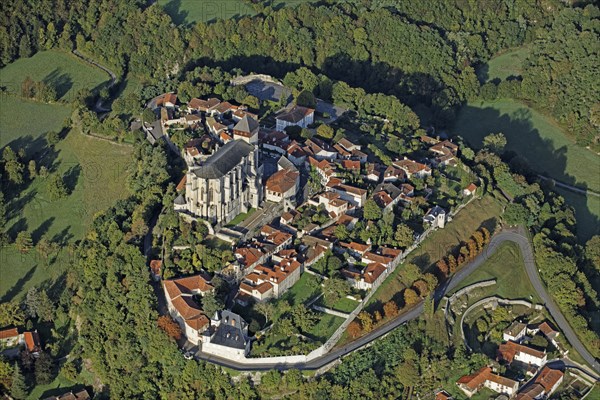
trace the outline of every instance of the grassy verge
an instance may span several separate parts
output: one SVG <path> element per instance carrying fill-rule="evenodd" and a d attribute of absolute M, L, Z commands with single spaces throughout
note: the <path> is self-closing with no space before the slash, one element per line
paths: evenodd
<path fill-rule="evenodd" d="M 244 221 L 256 212 L 256 209 L 252 208 L 246 213 L 241 213 L 239 214 L 225 226 L 229 227 L 233 227 L 238 225 Z"/>
<path fill-rule="evenodd" d="M 491 292 L 494 294 L 507 299 L 524 299 L 539 302 L 540 300 L 530 282 L 526 273 L 524 264 L 520 250 L 517 244 L 510 242 L 502 244 L 490 257 L 487 261 L 464 280 L 454 291 L 455 292 L 465 287 L 474 283 L 492 279 L 496 279 L 496 285 L 480 289 L 484 292 Z"/>

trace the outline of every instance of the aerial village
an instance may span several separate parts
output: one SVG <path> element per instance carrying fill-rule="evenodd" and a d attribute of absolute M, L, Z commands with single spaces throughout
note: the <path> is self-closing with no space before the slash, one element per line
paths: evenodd
<path fill-rule="evenodd" d="M 325 354 L 344 333 L 366 300 L 429 233 L 445 227 L 465 204 L 477 197 L 481 183 L 477 176 L 461 163 L 459 146 L 446 138 L 424 135 L 412 139 L 406 155 L 384 161 L 360 135 L 352 135 L 330 114 L 292 102 L 265 120 L 247 108 L 214 98 L 194 98 L 182 105 L 174 93 L 165 93 L 147 104 L 157 120 L 143 123 L 142 129 L 150 143 L 163 142 L 181 161 L 183 175 L 175 190 L 172 205 L 165 209 L 151 235 L 154 247 L 161 250 L 150 262 L 150 273 L 163 317 L 188 360 L 202 355 L 238 361 L 280 358 L 286 360 Z M 514 398 L 524 400 L 548 398 L 563 382 L 564 372 L 549 365 L 548 352 L 529 345 L 533 338 L 542 336 L 563 356 L 568 353 L 557 339 L 559 334 L 548 321 L 527 323 L 521 317 L 504 330 L 496 357 L 486 366 L 455 381 L 458 388 L 469 398 L 486 389 L 498 394 L 497 399 Z M 22 351 L 35 358 L 41 347 L 37 331 L 20 333 L 15 329 L 0 332 L 3 354 Z M 434 279 L 416 293 L 424 299 L 438 284 Z M 440 388 L 436 400 L 453 399 L 449 393 Z M 87 393 L 68 393 L 63 398 L 86 399 Z M 191 134 L 193 138 L 182 142 L 176 138 L 179 131 Z"/>

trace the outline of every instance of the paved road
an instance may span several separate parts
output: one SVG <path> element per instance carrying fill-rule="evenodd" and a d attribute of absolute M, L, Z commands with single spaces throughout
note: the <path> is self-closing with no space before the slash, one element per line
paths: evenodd
<path fill-rule="evenodd" d="M 436 289 L 434 296 L 437 302 L 447 293 L 453 290 L 464 279 L 487 260 L 497 249 L 500 245 L 507 241 L 511 241 L 519 244 L 524 260 L 527 273 L 537 293 L 543 301 L 560 329 L 571 344 L 596 372 L 600 372 L 600 365 L 582 344 L 556 305 L 547 293 L 538 273 L 530 243 L 523 230 L 506 230 L 494 236 L 486 250 L 459 271 L 444 285 Z M 336 349 L 320 357 L 308 362 L 292 363 L 280 363 L 248 364 L 209 355 L 198 352 L 197 357 L 203 360 L 241 371 L 251 371 L 275 369 L 284 370 L 293 368 L 303 370 L 311 370 L 318 369 L 360 348 L 385 335 L 401 325 L 420 316 L 423 310 L 422 302 L 412 309 L 390 322 L 382 326 L 342 348 Z"/>

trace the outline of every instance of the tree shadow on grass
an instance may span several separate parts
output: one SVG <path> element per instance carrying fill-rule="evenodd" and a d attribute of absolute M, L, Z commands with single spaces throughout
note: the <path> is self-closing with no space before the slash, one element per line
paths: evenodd
<path fill-rule="evenodd" d="M 28 225 L 26 219 L 24 218 L 20 218 L 7 230 L 7 234 L 14 240 L 17 236 L 18 233 L 22 231 L 26 231 L 28 229 Z"/>
<path fill-rule="evenodd" d="M 10 288 L 10 290 L 5 293 L 0 300 L 0 302 L 4 302 L 12 300 L 17 295 L 22 292 L 23 288 L 28 281 L 32 278 L 35 273 L 37 269 L 37 265 L 35 265 L 22 277 Z M 2 252 L 7 251 L 11 251 L 11 249 L 5 247 L 1 249 Z"/>
<path fill-rule="evenodd" d="M 69 225 L 60 232 L 53 236 L 54 237 L 50 240 L 64 246 L 65 245 L 75 236 L 70 232 L 71 226 Z"/>
<path fill-rule="evenodd" d="M 51 217 L 47 219 L 42 223 L 42 224 L 31 233 L 32 239 L 34 244 L 39 242 L 39 241 L 43 236 L 43 235 L 47 233 L 49 229 L 52 225 L 55 219 L 55 217 Z"/>
<path fill-rule="evenodd" d="M 73 86 L 73 82 L 70 76 L 65 73 L 61 73 L 60 69 L 55 69 L 47 75 L 42 81 L 55 89 L 57 94 L 57 98 L 60 99 L 64 97 Z"/>
<path fill-rule="evenodd" d="M 78 164 L 71 167 L 65 172 L 63 180 L 67 189 L 68 193 L 72 193 L 74 191 L 82 171 L 82 166 Z"/>
<path fill-rule="evenodd" d="M 584 190 L 588 190 L 588 185 L 578 180 L 567 172 L 567 146 L 556 148 L 552 140 L 545 138 L 537 128 L 533 127 L 532 120 L 532 112 L 524 106 L 511 113 L 502 112 L 492 107 L 483 108 L 470 105 L 465 105 L 460 112 L 464 119 L 459 118 L 460 126 L 456 125 L 453 130 L 456 134 L 464 137 L 473 148 L 481 148 L 483 138 L 490 133 L 497 132 L 503 132 L 507 139 L 506 151 L 503 157 L 507 162 L 513 159 L 515 154 L 519 156 L 520 172 L 531 179 L 537 179 L 537 174 L 550 176 L 568 185 L 575 186 Z M 600 234 L 600 218 L 591 211 L 586 201 L 577 202 L 571 200 L 570 205 L 574 206 L 578 227 L 578 235 L 581 240 L 586 240 L 595 234 Z M 554 189 L 553 183 L 548 181 L 539 183 L 549 189 Z M 586 199 L 586 195 L 569 192 L 576 196 Z M 551 160 L 551 162 L 542 162 L 546 160 Z"/>
<path fill-rule="evenodd" d="M 163 5 L 163 8 L 167 14 L 171 17 L 172 21 L 177 25 L 180 25 L 185 23 L 188 16 L 189 12 L 181 8 L 182 4 L 182 0 L 172 0 L 167 3 Z"/>

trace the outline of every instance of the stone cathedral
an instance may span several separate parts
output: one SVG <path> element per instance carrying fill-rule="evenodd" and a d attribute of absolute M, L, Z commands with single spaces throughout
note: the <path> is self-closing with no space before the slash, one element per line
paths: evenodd
<path fill-rule="evenodd" d="M 259 127 L 257 122 L 250 117 L 246 116 L 233 127 L 233 139 L 219 148 L 209 157 L 204 161 L 189 165 L 186 176 L 185 197 L 179 196 L 175 202 L 175 209 L 193 216 L 204 219 L 214 225 L 227 223 L 234 219 L 238 214 L 246 212 L 251 208 L 258 208 L 263 201 L 262 172 L 262 167 L 259 163 L 258 136 Z"/>

